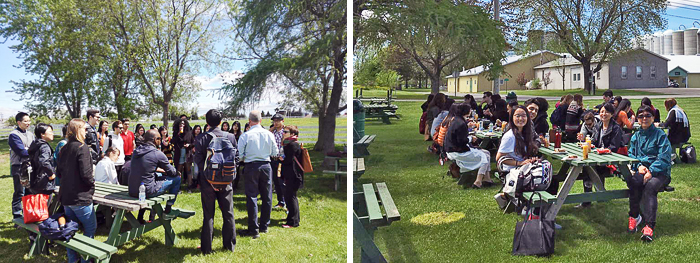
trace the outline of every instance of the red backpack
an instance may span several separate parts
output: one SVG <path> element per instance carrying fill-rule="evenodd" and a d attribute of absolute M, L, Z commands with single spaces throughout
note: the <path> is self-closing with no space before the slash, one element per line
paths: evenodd
<path fill-rule="evenodd" d="M 423 113 L 420 119 L 419 128 L 419 130 L 420 134 L 425 134 L 426 125 L 427 111 Z"/>

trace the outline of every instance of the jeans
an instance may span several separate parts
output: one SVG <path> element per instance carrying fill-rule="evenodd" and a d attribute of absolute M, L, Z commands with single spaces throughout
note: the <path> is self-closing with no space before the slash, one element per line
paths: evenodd
<path fill-rule="evenodd" d="M 278 203 L 284 206 L 285 206 L 285 198 L 284 200 L 285 194 L 284 195 L 285 190 L 285 184 L 282 178 L 278 176 L 278 166 L 282 163 L 278 161 L 271 161 L 270 163 L 272 170 L 272 182 L 275 188 Z"/>
<path fill-rule="evenodd" d="M 254 162 L 245 164 L 244 173 L 245 185 L 246 203 L 248 218 L 248 231 L 253 231 L 257 232 L 261 230 L 266 230 L 270 222 L 270 217 L 272 205 L 272 195 L 271 180 L 272 170 L 270 164 L 266 162 Z M 260 195 L 262 202 L 261 213 L 259 223 L 258 222 L 258 209 L 257 202 L 258 200 L 257 195 Z"/>
<path fill-rule="evenodd" d="M 630 188 L 629 207 L 630 207 L 629 216 L 635 218 L 640 214 L 640 204 L 643 204 L 644 208 L 642 215 L 643 221 L 653 229 L 655 226 L 658 202 L 657 195 L 662 188 L 670 182 L 670 178 L 665 176 L 652 177 L 645 185 L 643 182 L 643 175 L 635 171 L 635 174 L 626 180 L 629 190 Z"/>
<path fill-rule="evenodd" d="M 22 217 L 22 210 L 23 212 L 22 203 L 22 198 L 25 194 L 25 189 L 20 182 L 20 171 L 21 165 L 11 165 L 11 174 L 13 178 L 13 182 L 14 190 L 12 199 L 11 204 L 13 218 L 18 218 Z"/>
<path fill-rule="evenodd" d="M 232 195 L 233 189 L 230 187 L 216 191 L 202 177 L 201 200 L 203 211 L 203 224 L 200 239 L 201 250 L 203 254 L 208 254 L 212 252 L 212 241 L 214 229 L 213 223 L 216 210 L 216 203 L 218 202 L 220 210 L 222 214 L 223 224 L 221 231 L 224 249 L 234 252 L 236 243 L 235 226 Z"/>
<path fill-rule="evenodd" d="M 65 214 L 68 219 L 73 221 L 78 222 L 83 226 L 84 230 L 84 235 L 88 237 L 93 238 L 96 230 L 97 225 L 95 212 L 93 209 L 93 204 L 88 206 L 64 206 Z M 79 258 L 83 262 L 89 262 L 81 259 L 79 254 L 71 249 L 67 249 L 68 261 L 72 263 L 73 262 L 77 262 Z"/>
<path fill-rule="evenodd" d="M 179 176 L 175 177 L 165 177 L 165 181 L 164 179 L 161 186 L 161 188 L 154 194 L 146 196 L 149 198 L 160 195 L 166 193 L 166 190 L 169 194 L 173 194 L 177 197 L 178 194 L 181 186 L 181 178 L 182 177 Z M 176 198 L 169 200 L 166 203 L 167 205 L 172 206 L 176 200 Z"/>

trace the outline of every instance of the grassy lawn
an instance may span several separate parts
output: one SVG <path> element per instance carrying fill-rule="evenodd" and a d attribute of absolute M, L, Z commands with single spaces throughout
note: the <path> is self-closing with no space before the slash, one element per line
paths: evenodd
<path fill-rule="evenodd" d="M 198 249 L 202 218 L 200 193 L 180 193 L 175 206 L 198 212 L 195 216 L 188 219 L 178 219 L 173 222 L 174 231 L 178 234 L 179 243 L 173 247 L 169 247 L 164 244 L 164 232 L 160 227 L 133 241 L 121 246 L 111 262 L 343 262 L 347 261 L 347 228 L 346 224 L 347 194 L 342 190 L 337 192 L 333 190 L 334 177 L 321 174 L 323 154 L 311 151 L 311 157 L 317 172 L 305 175 L 306 180 L 305 187 L 298 192 L 301 215 L 301 227 L 293 229 L 285 229 L 280 226 L 285 223 L 286 214 L 281 210 L 272 210 L 270 232 L 255 240 L 248 237 L 238 236 L 235 253 L 223 252 L 221 230 L 222 222 L 219 210 L 215 219 L 213 247 L 215 253 L 203 257 Z M 61 247 L 52 250 L 53 255 L 36 257 L 31 260 L 26 260 L 25 254 L 30 250 L 26 232 L 15 230 L 11 221 L 10 201 L 12 197 L 12 179 L 10 175 L 9 154 L 7 140 L 0 140 L 0 188 L 6 189 L 0 192 L 0 199 L 5 200 L 4 208 L 0 210 L 0 252 L 3 256 L 2 262 L 19 262 L 24 260 L 32 262 L 66 262 L 66 250 Z M 247 217 L 243 184 L 234 192 L 234 212 L 237 232 L 247 228 Z M 99 225 L 95 239 L 102 241 L 107 239 L 109 228 Z M 346 126 L 345 118 L 339 118 L 339 125 Z M 341 189 L 345 189 L 345 184 L 341 184 Z M 276 195 L 272 202 L 276 203 Z"/>
<path fill-rule="evenodd" d="M 498 187 L 477 190 L 461 188 L 449 175 L 444 177 L 448 167 L 439 165 L 436 157 L 425 150 L 429 142 L 424 142 L 417 131 L 417 122 L 420 116 L 420 102 L 397 102 L 402 119 L 394 121 L 389 125 L 373 122 L 366 122 L 366 134 L 376 134 L 377 138 L 370 148 L 371 156 L 365 157 L 366 172 L 360 179 L 360 183 L 386 182 L 401 215 L 401 220 L 380 228 L 375 233 L 375 241 L 389 262 L 612 262 L 666 262 L 670 261 L 687 262 L 696 260 L 695 253 L 687 252 L 700 250 L 700 218 L 698 197 L 700 193 L 700 175 L 697 164 L 678 164 L 673 167 L 671 185 L 676 188 L 675 192 L 659 194 L 659 205 L 655 241 L 649 245 L 639 241 L 641 234 L 627 234 L 628 200 L 622 199 L 601 203 L 594 203 L 591 208 L 581 210 L 573 208 L 574 204 L 564 205 L 558 214 L 557 222 L 565 228 L 556 232 L 555 254 L 550 258 L 516 257 L 511 255 L 515 222 L 522 219 L 514 214 L 502 214 L 492 196 L 498 192 Z M 693 136 L 690 141 L 695 145 L 700 145 L 700 99 L 679 99 L 679 104 L 689 113 Z M 609 189 L 626 189 L 626 184 L 618 178 L 608 178 L 605 186 Z M 661 99 L 654 99 L 653 104 L 661 107 L 662 120 L 666 115 Z M 571 193 L 583 192 L 581 181 L 577 181 Z M 354 245 L 354 255 L 359 255 L 359 248 Z M 639 100 L 633 100 L 634 108 L 639 106 Z M 427 220 L 435 213 L 439 213 L 437 217 Z"/>

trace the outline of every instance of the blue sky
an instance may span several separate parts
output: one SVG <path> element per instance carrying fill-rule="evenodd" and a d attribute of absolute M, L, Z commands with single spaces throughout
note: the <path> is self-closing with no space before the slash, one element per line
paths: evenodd
<path fill-rule="evenodd" d="M 9 40 L 3 44 L 0 43 L 0 118 L 5 119 L 23 109 L 25 102 L 19 101 L 20 95 L 7 91 L 11 90 L 13 85 L 10 81 L 18 81 L 24 79 L 33 79 L 36 77 L 25 73 L 23 69 L 14 67 L 21 63 L 21 60 L 17 58 L 18 54 L 12 52 L 8 47 L 17 42 Z M 245 72 L 246 69 L 244 64 L 240 62 L 232 63 L 231 68 L 219 72 L 206 72 L 204 69 L 197 77 L 205 91 L 199 92 L 197 99 L 190 104 L 193 106 L 199 103 L 199 111 L 201 115 L 208 109 L 214 107 L 219 103 L 218 99 L 211 96 L 210 92 L 205 90 L 220 88 L 223 82 L 219 75 L 228 73 L 241 72 Z M 668 8 L 667 13 L 671 15 L 693 18 L 697 19 L 688 19 L 670 16 L 665 16 L 668 20 L 668 29 L 678 30 L 680 24 L 690 28 L 695 20 L 700 21 L 700 7 L 697 7 L 698 11 L 681 8 Z M 273 110 L 280 97 L 273 95 L 268 95 L 263 98 L 256 108 L 261 110 L 268 111 Z M 226 44 L 222 42 L 216 45 L 216 50 L 222 50 Z M 679 0 L 675 0 L 671 2 L 684 3 L 687 1 Z M 700 6 L 700 0 L 696 0 L 699 2 L 691 4 Z M 352 67 L 347 67 L 351 70 Z"/>

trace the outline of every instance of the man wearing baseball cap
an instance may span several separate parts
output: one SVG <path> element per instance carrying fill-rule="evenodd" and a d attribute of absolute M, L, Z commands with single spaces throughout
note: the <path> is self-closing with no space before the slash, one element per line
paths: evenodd
<path fill-rule="evenodd" d="M 284 198 L 284 181 L 280 177 L 280 165 L 279 156 L 276 158 L 271 158 L 271 165 L 273 172 L 272 179 L 278 202 L 275 208 L 285 209 L 286 204 Z M 283 152 L 283 144 L 284 118 L 280 113 L 275 113 L 271 118 L 273 122 L 273 127 L 269 130 L 274 134 L 275 142 L 280 154 Z"/>

